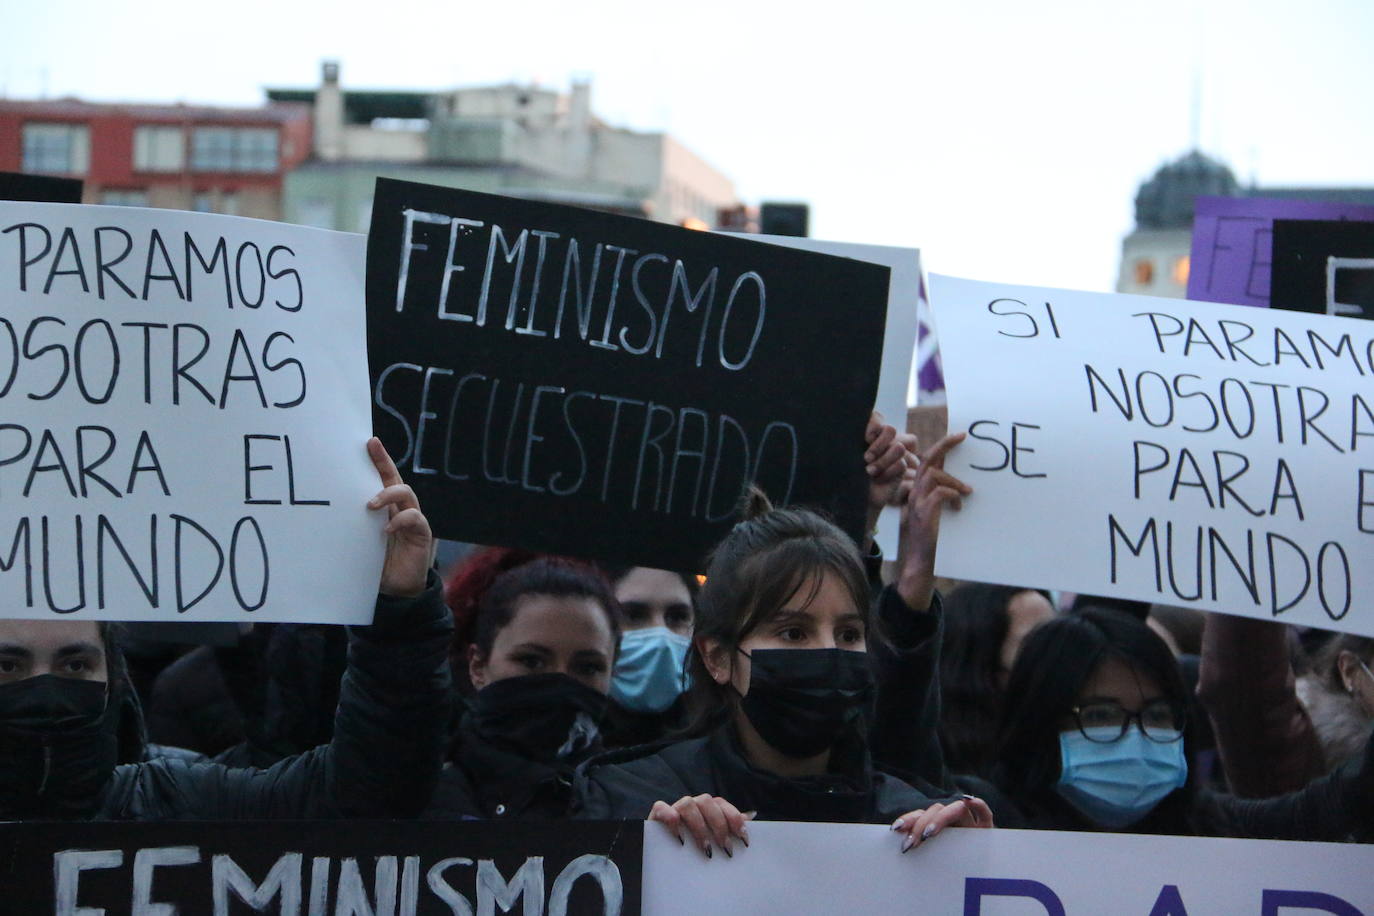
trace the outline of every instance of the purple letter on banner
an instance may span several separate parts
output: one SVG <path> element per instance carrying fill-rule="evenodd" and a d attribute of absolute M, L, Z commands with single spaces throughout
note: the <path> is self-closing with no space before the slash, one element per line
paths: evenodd
<path fill-rule="evenodd" d="M 1272 248 L 1272 227 L 1274 219 L 1305 219 L 1374 221 L 1374 206 L 1292 199 L 1238 198 L 1198 196 L 1195 206 L 1187 296 L 1192 300 L 1269 307 Z"/>
<path fill-rule="evenodd" d="M 981 912 L 981 901 L 984 896 L 1012 896 L 1029 898 L 1038 901 L 1045 909 L 1047 916 L 1065 916 L 1064 906 L 1055 893 L 1045 884 L 1032 880 L 1022 879 L 973 878 L 969 876 L 966 880 L 964 908 L 964 916 L 979 916 Z"/>
<path fill-rule="evenodd" d="M 1262 916 L 1278 916 L 1281 908 L 1298 908 L 1311 910 L 1336 916 L 1362 916 L 1361 911 L 1342 899 L 1326 893 L 1305 891 L 1265 890 L 1262 899 Z"/>

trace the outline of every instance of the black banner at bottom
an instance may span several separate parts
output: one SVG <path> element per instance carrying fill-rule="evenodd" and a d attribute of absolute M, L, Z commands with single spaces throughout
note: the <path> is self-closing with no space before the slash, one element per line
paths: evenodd
<path fill-rule="evenodd" d="M 643 822 L 552 822 L 546 826 L 512 822 L 316 821 L 308 822 L 0 823 L 0 913 L 15 916 L 132 916 L 155 913 L 159 916 L 460 916 L 509 912 L 543 916 L 634 916 L 640 912 Z"/>

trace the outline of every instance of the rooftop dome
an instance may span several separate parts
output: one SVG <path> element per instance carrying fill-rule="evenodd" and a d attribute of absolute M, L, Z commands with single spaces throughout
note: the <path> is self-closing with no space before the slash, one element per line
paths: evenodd
<path fill-rule="evenodd" d="M 1160 168 L 1155 175 L 1141 186 L 1135 198 L 1137 228 L 1152 229 L 1187 228 L 1191 226 L 1194 212 L 1194 198 L 1199 195 L 1236 196 L 1239 192 L 1239 185 L 1229 167 L 1195 150 Z"/>

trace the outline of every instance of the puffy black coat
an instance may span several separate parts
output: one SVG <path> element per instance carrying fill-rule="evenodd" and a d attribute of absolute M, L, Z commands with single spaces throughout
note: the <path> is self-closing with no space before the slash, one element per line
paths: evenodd
<path fill-rule="evenodd" d="M 732 725 L 721 726 L 708 736 L 662 746 L 610 752 L 579 768 L 575 782 L 576 816 L 591 819 L 644 819 L 656 801 L 673 802 L 682 797 L 708 794 L 723 797 L 742 811 L 756 810 L 758 819 L 825 822 L 888 823 L 911 810 L 926 807 L 935 800 L 896 778 L 872 769 L 866 750 L 858 740 L 839 746 L 833 753 L 831 774 L 790 780 L 752 767 L 745 759 Z"/>
<path fill-rule="evenodd" d="M 425 819 L 524 819 L 531 820 L 567 818 L 572 802 L 572 790 L 575 765 L 586 758 L 586 754 L 574 761 L 550 764 L 532 760 L 515 750 L 502 747 L 477 732 L 466 716 L 460 723 L 452 743 L 448 761 L 440 775 L 435 794 L 421 817 Z"/>
<path fill-rule="evenodd" d="M 452 620 L 442 601 L 438 579 L 432 575 L 426 592 L 414 599 L 378 597 L 375 621 L 371 626 L 350 628 L 349 663 L 343 680 L 332 742 L 262 770 L 164 758 L 116 767 L 91 817 L 101 820 L 167 820 L 362 817 L 403 817 L 416 815 L 430 797 L 442 763 L 451 698 L 448 652 Z"/>

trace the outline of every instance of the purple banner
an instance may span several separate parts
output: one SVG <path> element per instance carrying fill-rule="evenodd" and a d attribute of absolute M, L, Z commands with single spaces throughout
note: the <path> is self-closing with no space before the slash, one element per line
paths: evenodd
<path fill-rule="evenodd" d="M 1187 297 L 1195 300 L 1265 307 L 1269 306 L 1274 219 L 1285 219 L 1374 221 L 1374 206 L 1291 199 L 1239 198 L 1198 196 L 1195 206 Z"/>

